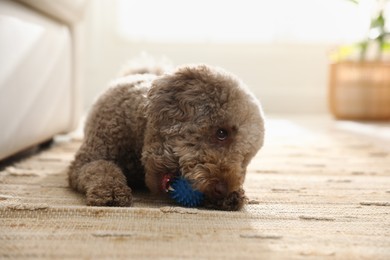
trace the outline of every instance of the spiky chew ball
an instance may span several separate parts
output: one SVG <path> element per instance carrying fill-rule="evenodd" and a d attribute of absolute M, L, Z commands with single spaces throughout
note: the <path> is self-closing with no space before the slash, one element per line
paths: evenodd
<path fill-rule="evenodd" d="M 177 202 L 179 204 L 186 207 L 194 207 L 198 206 L 202 204 L 204 199 L 204 194 L 198 190 L 194 190 L 188 180 L 182 177 L 174 177 L 170 182 L 170 184 L 168 188 L 168 192 L 171 198 Z"/>

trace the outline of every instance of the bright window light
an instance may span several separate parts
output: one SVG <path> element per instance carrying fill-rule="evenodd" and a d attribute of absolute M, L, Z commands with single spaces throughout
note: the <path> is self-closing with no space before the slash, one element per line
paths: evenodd
<path fill-rule="evenodd" d="M 364 5 L 356 5 L 347 0 L 228 0 L 118 0 L 117 11 L 117 28 L 120 35 L 132 41 L 185 42 L 220 42 L 239 43 L 248 42 L 273 43 L 282 42 L 305 43 L 342 43 L 354 41 L 361 39 L 366 35 L 370 20 L 370 8 Z"/>

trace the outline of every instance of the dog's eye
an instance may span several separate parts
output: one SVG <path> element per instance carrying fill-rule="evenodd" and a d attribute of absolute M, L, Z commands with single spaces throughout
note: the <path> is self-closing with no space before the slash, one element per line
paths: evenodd
<path fill-rule="evenodd" d="M 216 133 L 216 136 L 219 141 L 223 141 L 227 139 L 228 135 L 228 131 L 226 129 L 220 128 L 219 128 Z"/>

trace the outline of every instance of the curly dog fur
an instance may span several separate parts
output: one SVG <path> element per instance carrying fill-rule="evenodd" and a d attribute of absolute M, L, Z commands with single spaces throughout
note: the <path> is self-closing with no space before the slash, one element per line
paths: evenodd
<path fill-rule="evenodd" d="M 205 194 L 205 207 L 223 210 L 240 210 L 244 204 L 245 198 L 243 187 L 247 165 L 263 144 L 264 129 L 263 116 L 259 103 L 240 80 L 223 70 L 204 65 L 194 65 L 181 67 L 172 72 L 158 76 L 149 74 L 125 76 L 116 80 L 108 91 L 99 98 L 90 112 L 86 122 L 84 140 L 69 170 L 69 183 L 72 188 L 85 194 L 88 205 L 99 206 L 132 206 L 132 190 L 145 185 L 153 193 L 164 194 L 161 184 L 164 174 L 181 175 L 190 180 L 194 187 Z"/>

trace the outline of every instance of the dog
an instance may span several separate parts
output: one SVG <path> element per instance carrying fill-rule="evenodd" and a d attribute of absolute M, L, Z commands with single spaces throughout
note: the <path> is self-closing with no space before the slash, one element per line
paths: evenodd
<path fill-rule="evenodd" d="M 87 118 L 84 130 L 84 139 L 69 168 L 69 183 L 72 188 L 86 195 L 87 206 L 132 206 L 132 190 L 146 186 L 152 193 L 165 196 L 164 185 L 164 177 L 167 173 L 173 176 L 181 176 L 189 180 L 193 188 L 204 193 L 205 197 L 203 207 L 212 209 L 234 211 L 242 208 L 246 200 L 243 185 L 248 164 L 262 146 L 264 137 L 264 116 L 259 102 L 240 79 L 220 68 L 202 64 L 182 66 L 160 75 L 148 74 L 127 75 L 114 81 L 109 88 L 97 101 L 92 108 Z"/>

